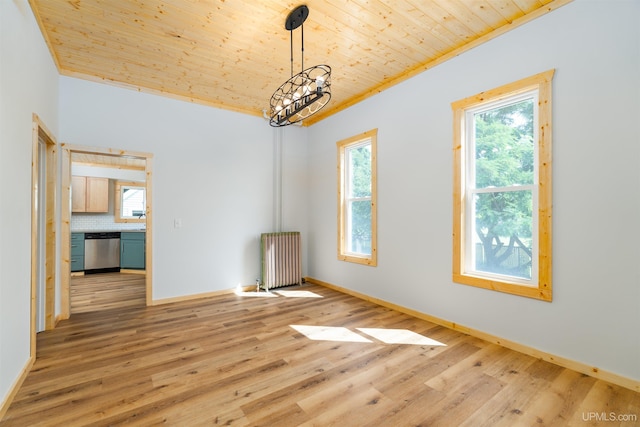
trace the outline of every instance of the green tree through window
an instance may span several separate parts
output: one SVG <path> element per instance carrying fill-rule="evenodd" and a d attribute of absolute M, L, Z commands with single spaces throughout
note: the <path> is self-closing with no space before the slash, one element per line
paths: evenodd
<path fill-rule="evenodd" d="M 377 265 L 376 232 L 376 158 L 377 130 L 374 130 L 338 142 L 338 198 L 339 218 L 338 241 L 338 259 L 373 266 Z"/>
<path fill-rule="evenodd" d="M 552 162 L 551 101 L 553 69 L 496 88 L 488 90 L 452 103 L 454 124 L 453 133 L 453 149 L 454 165 L 453 188 L 452 279 L 457 283 L 548 301 L 552 301 Z"/>
<path fill-rule="evenodd" d="M 359 253 L 367 255 L 371 255 L 371 146 L 368 142 L 367 144 L 348 149 L 349 166 L 350 174 L 350 184 L 349 210 L 350 222 L 350 238 L 348 246 L 349 251 L 355 253 Z"/>
<path fill-rule="evenodd" d="M 533 97 L 520 102 L 476 113 L 473 116 L 475 139 L 475 189 L 508 189 L 512 191 L 489 191 L 475 194 L 475 231 L 481 243 L 481 250 L 476 251 L 476 268 L 480 271 L 509 275 L 531 279 L 532 207 L 532 197 L 531 186 L 534 180 L 534 134 Z M 523 190 L 513 191 L 514 186 L 523 186 Z"/>

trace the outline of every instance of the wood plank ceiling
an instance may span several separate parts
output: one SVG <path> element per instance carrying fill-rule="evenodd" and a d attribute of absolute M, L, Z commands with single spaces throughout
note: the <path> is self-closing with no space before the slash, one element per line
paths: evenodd
<path fill-rule="evenodd" d="M 60 74 L 98 81 L 255 115 L 262 115 L 274 90 L 291 76 L 290 33 L 283 26 L 288 13 L 301 3 L 288 1 L 250 0 L 29 0 Z M 332 67 L 332 100 L 323 110 L 308 119 L 304 125 L 312 124 L 475 46 L 567 3 L 572 0 L 308 0 L 309 16 L 304 25 L 304 66 L 327 64 Z M 301 70 L 300 29 L 293 31 L 294 74 Z"/>
<path fill-rule="evenodd" d="M 140 170 L 145 170 L 145 159 L 135 157 L 119 155 L 112 155 L 91 153 L 79 152 L 71 152 L 71 162 L 75 165 L 79 165 L 97 167 L 103 167 L 117 169 Z"/>

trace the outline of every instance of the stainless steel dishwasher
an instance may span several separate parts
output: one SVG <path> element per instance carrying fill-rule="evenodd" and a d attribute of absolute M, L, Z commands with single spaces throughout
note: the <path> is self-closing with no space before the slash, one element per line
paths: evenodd
<path fill-rule="evenodd" d="M 119 271 L 120 267 L 120 242 L 121 232 L 89 232 L 85 234 L 85 253 L 84 266 L 85 272 L 96 272 Z"/>

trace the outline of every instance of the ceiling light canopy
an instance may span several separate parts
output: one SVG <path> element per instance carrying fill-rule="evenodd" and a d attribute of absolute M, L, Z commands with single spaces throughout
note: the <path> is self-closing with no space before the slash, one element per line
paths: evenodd
<path fill-rule="evenodd" d="M 270 102 L 269 124 L 274 127 L 281 127 L 299 122 L 316 113 L 328 103 L 331 97 L 331 67 L 323 64 L 304 69 L 304 31 L 303 24 L 308 16 L 309 11 L 306 5 L 301 5 L 292 11 L 288 16 L 285 22 L 285 28 L 290 32 L 291 58 L 291 77 L 278 88 L 271 97 Z M 293 75 L 293 30 L 299 27 L 301 28 L 301 71 Z"/>

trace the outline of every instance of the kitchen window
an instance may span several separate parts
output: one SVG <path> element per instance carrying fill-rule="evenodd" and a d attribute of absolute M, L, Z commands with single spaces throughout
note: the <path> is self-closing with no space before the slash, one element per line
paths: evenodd
<path fill-rule="evenodd" d="M 134 182 L 116 181 L 115 188 L 115 222 L 122 223 L 146 223 L 146 183 Z"/>
<path fill-rule="evenodd" d="M 339 213 L 338 240 L 338 259 L 345 261 L 373 266 L 377 266 L 377 257 L 376 190 L 377 186 L 376 163 L 377 129 L 338 142 L 338 209 Z"/>
<path fill-rule="evenodd" d="M 454 121 L 454 178 L 453 281 L 459 283 L 550 301 L 552 297 L 551 268 L 551 183 L 551 81 L 555 71 L 551 70 L 453 103 Z"/>

